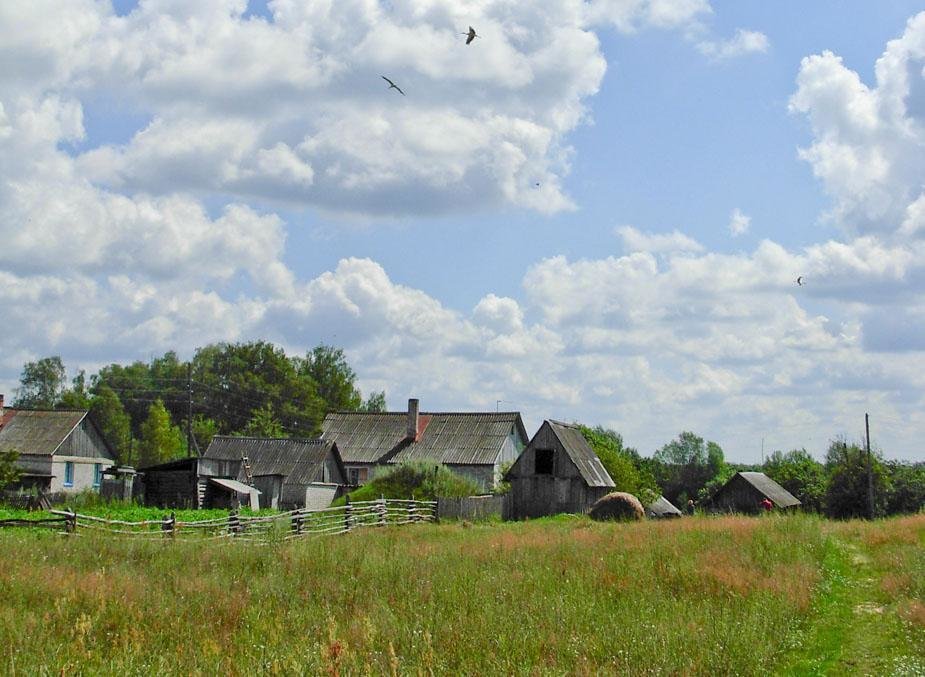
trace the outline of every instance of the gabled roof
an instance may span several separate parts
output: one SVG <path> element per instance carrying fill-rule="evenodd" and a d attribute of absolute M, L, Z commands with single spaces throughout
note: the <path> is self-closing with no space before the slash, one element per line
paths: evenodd
<path fill-rule="evenodd" d="M 736 474 L 769 499 L 779 508 L 786 508 L 801 505 L 801 502 L 779 484 L 763 473 L 759 472 L 750 472 L 744 471 Z"/>
<path fill-rule="evenodd" d="M 578 469 L 581 476 L 589 487 L 615 487 L 614 482 L 596 454 L 583 435 L 579 427 L 554 420 L 547 420 L 546 422 L 561 443 L 566 453 Z"/>
<path fill-rule="evenodd" d="M 669 516 L 667 515 L 681 516 L 682 512 L 662 495 L 646 507 L 646 512 L 648 515 L 659 516 Z"/>
<path fill-rule="evenodd" d="M 323 464 L 329 453 L 332 453 L 341 470 L 345 474 L 337 445 L 333 441 L 317 439 L 267 438 L 214 436 L 202 458 L 209 459 L 241 462 L 243 455 L 248 457 L 252 476 L 275 475 L 285 476 L 284 485 L 306 485 L 323 479 Z"/>
<path fill-rule="evenodd" d="M 87 416 L 88 412 L 84 410 L 48 410 L 4 409 L 3 424 L 0 428 L 0 451 L 16 450 L 23 454 L 47 456 L 53 455 L 72 432 Z"/>
<path fill-rule="evenodd" d="M 454 412 L 434 413 L 423 412 L 419 414 L 418 441 L 411 441 L 407 435 L 408 414 L 404 412 L 384 413 L 336 412 L 327 415 L 322 425 L 324 439 L 336 441 L 346 463 L 369 463 L 386 462 L 397 463 L 409 460 L 429 460 L 450 465 L 493 465 L 513 428 L 526 443 L 527 436 L 520 414 L 516 412 L 478 413 L 458 413 Z"/>

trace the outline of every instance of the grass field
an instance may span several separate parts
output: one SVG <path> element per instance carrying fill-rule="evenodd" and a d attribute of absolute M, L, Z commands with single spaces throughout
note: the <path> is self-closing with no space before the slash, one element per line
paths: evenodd
<path fill-rule="evenodd" d="M 131 542 L 105 537 L 64 537 L 45 532 L 8 530 L 0 533 L 0 654 L 4 673 L 331 674 L 505 673 L 522 674 L 925 674 L 925 515 L 884 521 L 832 523 L 806 516 L 730 517 L 627 524 L 598 524 L 583 518 L 560 518 L 521 523 L 418 525 L 358 531 L 342 536 L 261 547 L 233 543 Z"/>

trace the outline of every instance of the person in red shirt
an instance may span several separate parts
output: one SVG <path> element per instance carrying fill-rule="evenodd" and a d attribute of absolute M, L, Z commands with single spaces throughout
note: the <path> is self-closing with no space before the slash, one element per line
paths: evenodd
<path fill-rule="evenodd" d="M 760 502 L 760 505 L 766 512 L 771 511 L 773 507 L 773 503 L 766 497 Z"/>

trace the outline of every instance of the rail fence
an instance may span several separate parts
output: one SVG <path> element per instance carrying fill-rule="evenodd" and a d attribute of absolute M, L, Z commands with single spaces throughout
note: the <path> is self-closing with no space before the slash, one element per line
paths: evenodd
<path fill-rule="evenodd" d="M 343 506 L 314 510 L 301 509 L 270 515 L 247 516 L 233 511 L 226 517 L 195 521 L 179 521 L 172 513 L 161 520 L 128 521 L 107 519 L 68 511 L 51 510 L 56 517 L 45 520 L 16 520 L 19 526 L 54 526 L 66 534 L 98 533 L 137 539 L 233 540 L 244 542 L 278 542 L 314 536 L 341 534 L 360 528 L 370 528 L 438 521 L 438 509 L 436 501 L 389 499 L 378 500 L 350 502 Z"/>

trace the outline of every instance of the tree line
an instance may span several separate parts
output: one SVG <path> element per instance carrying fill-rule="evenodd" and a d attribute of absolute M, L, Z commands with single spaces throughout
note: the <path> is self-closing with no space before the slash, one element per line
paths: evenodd
<path fill-rule="evenodd" d="M 659 449 L 650 457 L 644 457 L 634 448 L 625 446 L 620 433 L 604 428 L 582 426 L 582 432 L 615 482 L 617 490 L 633 493 L 645 502 L 663 495 L 681 509 L 691 500 L 702 506 L 738 471 L 760 471 L 777 482 L 802 502 L 804 510 L 821 513 L 834 518 L 865 517 L 869 516 L 867 453 L 860 445 L 841 440 L 831 441 L 824 461 L 818 461 L 804 449 L 774 452 L 760 465 L 727 463 L 721 446 L 690 432 L 683 432 Z M 880 450 L 871 452 L 871 472 L 874 500 L 874 517 L 925 510 L 925 464 L 885 460 Z"/>
<path fill-rule="evenodd" d="M 197 349 L 191 360 L 185 363 L 172 351 L 146 362 L 136 361 L 126 365 L 113 363 L 88 376 L 82 369 L 68 383 L 66 367 L 59 356 L 47 357 L 24 365 L 13 406 L 24 408 L 87 410 L 121 463 L 142 467 L 177 459 L 205 449 L 214 434 L 279 437 L 315 437 L 320 434 L 322 419 L 330 411 L 384 411 L 385 391 L 373 392 L 365 399 L 356 384 L 356 376 L 342 349 L 320 344 L 303 355 L 289 356 L 284 350 L 266 341 L 211 344 Z"/>

